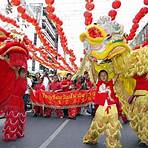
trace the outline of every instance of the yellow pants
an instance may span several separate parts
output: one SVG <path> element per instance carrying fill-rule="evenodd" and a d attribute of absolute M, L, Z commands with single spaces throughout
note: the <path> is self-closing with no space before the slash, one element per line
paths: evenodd
<path fill-rule="evenodd" d="M 94 118 L 89 129 L 86 134 L 83 138 L 83 143 L 90 144 L 96 144 L 98 140 L 98 139 L 103 132 L 105 132 L 106 136 L 106 140 L 105 143 L 107 148 L 121 148 L 120 139 L 120 131 L 121 125 L 118 119 L 118 114 L 117 110 L 116 105 L 110 105 L 110 109 L 109 107 L 107 112 L 107 107 L 103 106 L 99 106 L 97 110 Z"/>

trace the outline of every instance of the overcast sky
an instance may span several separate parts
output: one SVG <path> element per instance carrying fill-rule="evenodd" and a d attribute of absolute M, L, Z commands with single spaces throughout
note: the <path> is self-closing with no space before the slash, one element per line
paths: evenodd
<path fill-rule="evenodd" d="M 81 42 L 79 41 L 79 37 L 80 33 L 84 31 L 85 27 L 84 23 L 84 19 L 83 14 L 85 10 L 85 0 L 55 0 L 55 5 L 54 3 L 55 8 L 55 12 L 63 21 L 63 27 L 67 37 L 68 41 L 69 48 L 72 48 L 74 51 L 78 59 L 78 63 L 79 62 L 79 58 L 83 56 L 82 52 L 83 50 L 83 46 Z M 127 33 L 129 33 L 129 31 L 132 25 L 132 20 L 136 14 L 140 9 L 140 8 L 144 7 L 143 0 L 121 0 L 122 4 L 118 11 L 117 18 L 116 17 L 117 22 L 124 25 L 125 31 Z M 114 0 L 94 0 L 95 8 L 93 11 L 93 17 L 95 22 L 99 17 L 100 16 L 107 15 L 109 10 L 113 9 L 112 8 L 111 5 Z M 144 17 L 139 24 L 140 26 L 138 31 L 145 25 L 148 19 L 148 15 Z M 43 0 L 25 0 L 28 2 L 34 2 L 40 3 L 45 1 Z"/>

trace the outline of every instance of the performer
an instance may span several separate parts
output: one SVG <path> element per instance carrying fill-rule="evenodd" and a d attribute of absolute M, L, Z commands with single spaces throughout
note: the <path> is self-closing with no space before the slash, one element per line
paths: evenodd
<path fill-rule="evenodd" d="M 15 38 L 12 37 L 14 36 L 10 36 L 9 37 L 10 33 L 8 34 L 5 30 L 1 29 L 0 30 L 0 35 L 1 33 L 0 39 L 1 43 L 0 58 L 0 84 L 1 82 L 0 89 L 0 109 L 5 115 L 6 119 L 3 131 L 3 140 L 7 141 L 10 140 L 15 140 L 24 136 L 24 130 L 26 117 L 24 109 L 24 105 L 23 96 L 25 92 L 27 85 L 26 77 L 27 67 L 27 62 L 28 52 L 22 41 Z"/>
<path fill-rule="evenodd" d="M 83 143 L 88 144 L 96 144 L 98 139 L 101 134 L 101 133 L 105 132 L 107 137 L 106 138 L 106 147 L 109 148 L 120 148 L 121 146 L 119 139 L 120 139 L 120 133 L 119 129 L 121 128 L 121 125 L 118 119 L 118 113 L 117 109 L 116 104 L 118 101 L 115 95 L 113 88 L 113 80 L 108 81 L 108 74 L 105 70 L 101 70 L 98 75 L 98 79 L 99 79 L 97 84 L 96 95 L 94 100 L 99 106 L 97 109 L 95 116 L 91 124 L 90 128 L 86 134 L 83 138 Z"/>

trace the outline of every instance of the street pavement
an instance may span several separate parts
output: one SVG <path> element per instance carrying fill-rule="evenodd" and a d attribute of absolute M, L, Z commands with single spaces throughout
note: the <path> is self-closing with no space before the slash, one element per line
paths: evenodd
<path fill-rule="evenodd" d="M 36 117 L 32 117 L 32 115 L 28 115 L 27 120 L 26 133 L 24 138 L 19 139 L 16 141 L 7 142 L 3 142 L 1 136 L 0 139 L 0 148 L 105 148 L 104 141 L 105 138 L 103 134 L 101 137 L 97 145 L 87 145 L 82 143 L 82 138 L 86 132 L 90 125 L 92 118 L 91 116 L 78 116 L 76 120 L 65 119 L 59 119 L 54 117 L 50 118 Z M 138 140 L 137 137 L 128 124 L 124 125 L 121 131 L 121 142 L 123 146 L 123 148 L 146 148 L 146 146 L 142 146 L 138 144 Z M 0 119 L 0 129 L 2 132 L 3 122 L 4 124 L 4 119 Z"/>

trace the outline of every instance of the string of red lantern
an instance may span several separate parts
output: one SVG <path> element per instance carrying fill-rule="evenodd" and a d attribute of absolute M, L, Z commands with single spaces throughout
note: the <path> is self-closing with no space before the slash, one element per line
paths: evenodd
<path fill-rule="evenodd" d="M 9 17 L 7 17 L 3 15 L 0 13 L 0 20 L 3 20 L 1 21 L 6 22 L 18 28 L 19 28 L 19 27 L 16 22 L 16 21 L 12 19 Z"/>
<path fill-rule="evenodd" d="M 135 16 L 133 20 L 133 24 L 131 30 L 130 28 L 130 32 L 126 39 L 127 41 L 131 40 L 135 37 L 137 29 L 139 28 L 139 23 L 142 18 L 148 13 L 148 7 L 144 7 L 142 8 L 141 8 L 137 14 Z"/>
<path fill-rule="evenodd" d="M 86 11 L 84 12 L 85 24 L 86 26 L 91 24 L 93 20 L 92 13 L 91 11 L 94 9 L 95 5 L 93 4 L 93 0 L 85 0 L 86 2 L 86 6 L 85 4 Z"/>
<path fill-rule="evenodd" d="M 116 9 L 119 9 L 121 6 L 121 1 L 119 0 L 115 0 L 114 2 L 113 0 L 112 7 L 113 9 L 108 12 L 108 16 L 110 16 L 112 20 L 116 20 L 115 19 L 117 15 L 117 13 Z"/>
<path fill-rule="evenodd" d="M 27 37 L 26 35 L 25 37 L 25 42 L 27 42 L 27 46 L 26 47 L 30 46 L 28 47 L 30 48 L 26 48 L 32 53 L 36 52 L 34 51 L 39 51 L 42 57 L 44 57 L 45 61 L 47 61 L 49 64 L 47 65 L 46 63 L 46 67 L 47 66 L 51 68 L 54 68 L 62 70 L 65 70 L 65 67 L 61 66 L 58 66 L 53 63 L 50 61 L 49 60 L 47 54 L 44 52 L 45 53 L 41 52 L 40 48 L 36 48 L 32 43 L 32 41 L 30 41 Z M 0 14 L 0 19 L 5 22 L 9 24 L 11 24 L 16 27 L 19 27 L 19 25 L 17 25 L 16 21 L 13 21 L 15 20 L 8 18 L 10 17 L 3 16 L 5 15 Z M 36 60 L 38 59 L 34 58 L 37 56 L 34 56 L 33 59 Z M 55 58 L 51 57 L 52 60 Z M 46 62 L 43 64 L 45 65 Z M 39 63 L 44 63 L 42 62 L 41 62 Z"/>
<path fill-rule="evenodd" d="M 33 42 L 29 40 L 27 36 L 26 35 L 24 39 L 28 46 L 29 51 L 31 49 L 35 49 L 32 51 L 36 52 L 37 51 L 42 55 L 40 56 L 44 58 L 44 62 L 45 60 L 48 64 L 49 62 L 48 67 L 50 64 L 50 68 L 53 68 L 61 70 L 65 70 L 65 67 L 56 65 L 53 61 L 52 63 L 53 59 L 53 58 L 52 56 L 50 61 L 48 55 L 44 50 L 43 52 L 41 46 L 40 48 L 34 47 L 36 46 L 31 43 Z"/>
<path fill-rule="evenodd" d="M 78 68 L 76 64 L 74 63 L 76 59 L 75 55 L 74 54 L 73 50 L 69 49 L 68 48 L 68 44 L 67 39 L 62 27 L 63 23 L 61 19 L 54 14 L 55 8 L 53 7 L 54 1 L 55 0 L 45 0 L 46 4 L 47 4 L 46 11 L 48 15 L 47 15 L 49 19 L 53 21 L 56 25 L 57 31 L 60 37 L 60 42 L 63 49 L 66 54 L 70 55 L 70 58 L 69 59 L 71 63 L 74 67 L 75 70 L 79 69 Z"/>
<path fill-rule="evenodd" d="M 65 60 L 56 50 L 52 48 L 52 45 L 51 47 L 48 41 L 47 41 L 44 35 L 41 30 L 41 26 L 40 28 L 39 24 L 35 18 L 29 16 L 26 12 L 25 8 L 21 6 L 18 6 L 17 9 L 18 13 L 20 13 L 22 18 L 23 19 L 30 23 L 34 26 L 35 26 L 36 34 L 37 32 L 38 36 L 45 47 L 46 48 L 52 53 L 50 54 L 52 54 L 58 57 L 68 69 L 68 71 L 74 72 L 74 70 L 69 66 Z M 60 66 L 60 64 L 57 60 L 56 61 L 54 57 L 53 60 L 53 61 Z"/>

